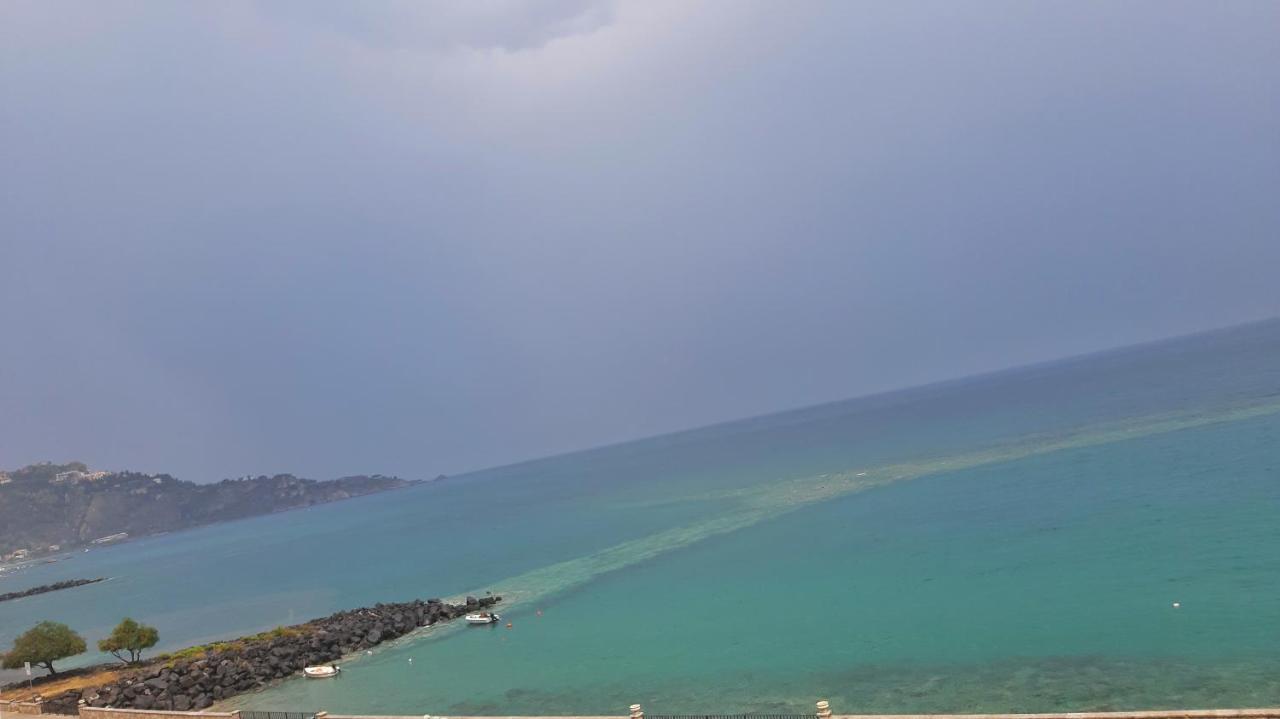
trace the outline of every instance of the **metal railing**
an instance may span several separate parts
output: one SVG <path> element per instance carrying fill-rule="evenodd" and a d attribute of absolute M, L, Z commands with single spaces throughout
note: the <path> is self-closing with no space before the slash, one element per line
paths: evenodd
<path fill-rule="evenodd" d="M 241 719 L 315 719 L 316 713 L 302 712 L 262 711 L 248 711 L 242 710 L 239 713 Z"/>

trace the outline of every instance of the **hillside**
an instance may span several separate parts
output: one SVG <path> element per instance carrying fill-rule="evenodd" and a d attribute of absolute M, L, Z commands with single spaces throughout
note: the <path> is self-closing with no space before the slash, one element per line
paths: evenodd
<path fill-rule="evenodd" d="M 0 474 L 0 557 L 24 549 L 35 555 L 85 545 L 97 539 L 121 533 L 134 537 L 314 505 L 406 486 L 414 482 L 380 475 L 346 477 L 328 481 L 304 479 L 287 474 L 228 480 L 210 484 L 196 484 L 167 475 L 130 472 L 92 472 L 82 463 L 75 462 L 64 465 L 39 464 Z"/>

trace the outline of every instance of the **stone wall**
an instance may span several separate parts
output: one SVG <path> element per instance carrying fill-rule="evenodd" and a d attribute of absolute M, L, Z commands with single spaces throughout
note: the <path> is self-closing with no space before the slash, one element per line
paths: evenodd
<path fill-rule="evenodd" d="M 434 716 L 430 719 L 627 719 L 627 714 L 609 714 L 607 715 L 594 715 L 574 716 L 570 715 L 558 716 L 520 716 L 447 716 Z M 403 716 L 392 716 L 376 714 L 325 714 L 325 719 L 425 719 L 421 714 L 415 714 Z"/>
<path fill-rule="evenodd" d="M 1037 714 L 818 714 L 824 719 L 1280 719 L 1280 707 L 1265 707 L 1265 709 L 1201 709 L 1166 711 L 1081 711 L 1077 713 Z M 241 719 L 240 711 L 171 711 L 128 709 L 108 709 L 104 707 L 80 706 L 78 719 Z M 629 718 L 625 715 L 607 716 L 448 716 L 448 719 L 644 719 L 644 714 L 636 704 Z M 350 714 L 331 714 L 321 711 L 315 719 L 424 719 L 424 715 Z M 40 714 L 40 704 L 31 701 L 21 702 L 14 701 L 2 706 L 16 714 Z M 18 704 L 27 705 L 27 711 L 18 711 Z M 445 719 L 443 715 L 432 719 Z"/>
<path fill-rule="evenodd" d="M 1019 714 L 915 715 L 827 715 L 827 719 L 1280 719 L 1280 707 L 1273 708 L 1201 710 Z M 100 708 L 80 706 L 78 719 L 240 719 L 240 712 L 191 712 Z M 451 716 L 447 719 L 628 719 L 624 714 L 619 716 L 485 717 Z M 320 712 L 317 719 L 423 719 L 423 715 L 398 716 L 388 715 L 343 715 Z M 39 713 L 39 704 L 34 702 L 12 702 L 5 706 L 5 711 L 26 714 Z M 630 719 L 643 719 L 643 713 L 633 713 Z M 27 705 L 28 711 L 17 711 L 18 704 Z"/>
<path fill-rule="evenodd" d="M 80 708 L 79 719 L 190 719 L 194 717 L 204 719 L 239 719 L 239 712 L 186 712 L 97 708 L 85 706 Z"/>
<path fill-rule="evenodd" d="M 433 716 L 433 719 L 627 719 L 627 714 L 610 714 L 608 715 L 587 715 L 577 716 L 569 715 L 539 718 L 539 716 L 450 716 Z M 425 719 L 421 714 L 415 714 L 403 716 L 374 714 L 324 714 L 324 719 Z"/>

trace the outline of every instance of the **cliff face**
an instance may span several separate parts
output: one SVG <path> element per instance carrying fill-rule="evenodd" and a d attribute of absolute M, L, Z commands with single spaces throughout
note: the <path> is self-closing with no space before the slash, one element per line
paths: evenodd
<path fill-rule="evenodd" d="M 150 475 L 131 472 L 87 473 L 80 464 L 66 465 L 38 465 L 7 473 L 8 482 L 0 483 L 0 556 L 24 548 L 35 554 L 47 551 L 52 544 L 66 549 L 124 531 L 133 537 L 319 504 L 406 486 L 411 481 L 378 475 L 349 477 L 328 481 L 305 480 L 291 475 L 262 476 L 201 485 L 164 475 Z"/>

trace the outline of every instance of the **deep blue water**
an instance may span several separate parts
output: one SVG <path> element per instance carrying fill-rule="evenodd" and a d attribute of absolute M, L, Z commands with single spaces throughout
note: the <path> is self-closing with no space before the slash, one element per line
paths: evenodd
<path fill-rule="evenodd" d="M 828 697 L 839 711 L 962 711 L 1260 705 L 1280 700 L 1280 321 L 1159 344 L 796 411 L 490 470 L 412 489 L 102 548 L 0 579 L 4 592 L 67 577 L 110 576 L 108 583 L 0 604 L 0 642 L 43 617 L 67 622 L 93 640 L 126 614 L 160 627 L 163 649 L 251 632 L 373 602 L 491 590 L 508 596 L 513 629 L 434 630 L 349 662 L 336 682 L 293 682 L 237 701 L 243 706 L 407 713 L 618 713 L 637 700 L 654 712 L 801 711 Z"/>

